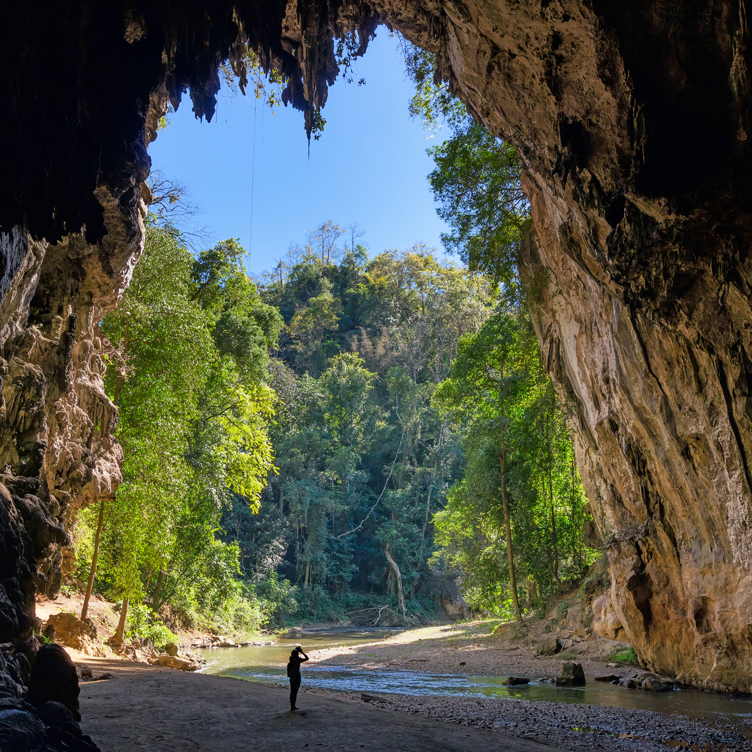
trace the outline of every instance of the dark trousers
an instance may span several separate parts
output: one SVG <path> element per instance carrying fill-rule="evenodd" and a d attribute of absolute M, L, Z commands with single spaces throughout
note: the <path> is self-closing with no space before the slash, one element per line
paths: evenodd
<path fill-rule="evenodd" d="M 300 673 L 296 673 L 289 677 L 290 685 L 290 699 L 291 709 L 295 708 L 297 695 L 301 684 L 301 677 Z"/>

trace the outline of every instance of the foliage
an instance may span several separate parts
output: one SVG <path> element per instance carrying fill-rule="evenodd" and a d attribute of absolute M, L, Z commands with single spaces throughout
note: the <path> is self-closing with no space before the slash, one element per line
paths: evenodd
<path fill-rule="evenodd" d="M 429 182 L 438 206 L 437 213 L 451 228 L 451 233 L 442 233 L 442 241 L 447 250 L 460 256 L 470 269 L 492 275 L 510 291 L 517 285 L 517 259 L 529 208 L 520 184 L 521 171 L 516 151 L 513 146 L 494 137 L 481 125 L 470 121 L 455 131 L 453 135 L 441 144 L 429 149 L 429 155 L 433 157 L 436 167 L 429 175 Z"/>
<path fill-rule="evenodd" d="M 421 120 L 426 130 L 435 133 L 446 123 L 454 132 L 467 124 L 470 118 L 465 106 L 460 100 L 453 96 L 444 82 L 436 74 L 436 59 L 434 55 L 419 48 L 404 39 L 400 38 L 407 74 L 415 86 L 415 93 L 409 103 L 410 116 Z"/>
<path fill-rule="evenodd" d="M 488 314 L 492 291 L 487 280 L 438 260 L 428 249 L 419 246 L 405 253 L 385 252 L 369 261 L 353 227 L 349 234 L 330 221 L 317 229 L 284 267 L 280 263 L 262 285 L 263 300 L 279 308 L 285 319 L 276 360 L 269 365 L 279 404 L 272 430 L 279 476 L 271 477 L 259 516 L 252 516 L 236 503 L 222 522 L 228 538 L 240 542 L 243 575 L 257 583 L 275 571 L 297 583 L 297 613 L 331 619 L 369 605 L 396 601 L 396 578 L 384 554 L 387 546 L 399 565 L 409 607 L 416 613 L 429 613 L 433 607 L 420 595 L 430 574 L 427 562 L 433 547 L 432 513 L 444 504 L 444 494 L 459 469 L 459 449 L 431 402 L 432 392 L 449 371 L 461 335 L 476 330 Z"/>
<path fill-rule="evenodd" d="M 244 44 L 239 47 L 239 51 L 231 58 L 220 66 L 220 73 L 225 84 L 234 95 L 240 92 L 245 95 L 250 81 L 255 99 L 260 100 L 274 113 L 274 109 L 282 103 L 282 96 L 286 81 L 280 72 L 272 66 L 265 70 L 256 52 Z"/>
<path fill-rule="evenodd" d="M 114 502 L 107 504 L 96 587 L 110 596 L 130 599 L 132 609 L 147 600 L 155 612 L 167 601 L 195 619 L 239 608 L 239 545 L 218 538 L 223 509 L 239 496 L 250 509 L 256 508 L 268 475 L 274 469 L 267 427 L 273 413 L 274 393 L 265 381 L 268 348 L 276 338 L 281 324 L 275 310 L 264 304 L 242 269 L 243 249 L 234 241 L 225 241 L 194 258 L 171 227 L 150 225 L 144 252 L 118 310 L 106 316 L 101 325 L 103 342 L 108 343 L 106 385 L 121 414 L 116 435 L 124 451 L 123 479 Z M 80 516 L 76 530 L 79 561 L 90 562 L 97 510 L 89 509 Z M 244 617 L 232 616 L 236 622 L 260 624 L 262 608 L 251 602 Z M 79 566 L 78 581 L 85 579 Z"/>
<path fill-rule="evenodd" d="M 497 614 L 509 591 L 509 578 L 505 558 L 507 550 L 500 491 L 501 473 L 505 472 L 510 498 L 513 552 L 518 575 L 524 583 L 524 599 L 530 608 L 559 588 L 564 580 L 580 578 L 596 555 L 583 546 L 580 533 L 584 520 L 586 499 L 575 466 L 571 444 L 552 384 L 541 368 L 536 341 L 527 313 L 519 305 L 501 306 L 476 335 L 464 337 L 450 376 L 438 389 L 433 399 L 450 414 L 463 434 L 463 445 L 467 459 L 465 476 L 449 490 L 447 507 L 434 516 L 440 548 L 434 561 L 462 572 L 464 593 L 470 602 Z M 499 464 L 500 442 L 506 442 L 506 471 L 502 471 Z"/>
<path fill-rule="evenodd" d="M 130 640 L 148 640 L 156 647 L 163 650 L 168 643 L 178 644 L 179 640 L 176 635 L 172 632 L 162 623 L 157 614 L 146 606 L 137 604 L 128 609 L 128 625 L 125 636 Z"/>
<path fill-rule="evenodd" d="M 626 647 L 617 649 L 607 658 L 608 662 L 615 663 L 620 666 L 639 666 L 639 661 L 636 652 L 632 646 Z"/>

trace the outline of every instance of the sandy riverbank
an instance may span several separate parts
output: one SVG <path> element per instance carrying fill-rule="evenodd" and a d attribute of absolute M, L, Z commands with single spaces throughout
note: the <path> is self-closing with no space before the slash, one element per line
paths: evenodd
<path fill-rule="evenodd" d="M 320 748 L 327 750 L 357 752 L 364 750 L 419 752 L 430 750 L 476 752 L 480 749 L 497 749 L 506 752 L 580 752 L 601 749 L 616 752 L 663 752 L 671 748 L 710 752 L 748 752 L 752 747 L 738 735 L 686 719 L 647 711 L 547 702 L 528 702 L 482 698 L 420 697 L 395 695 L 365 696 L 303 689 L 299 697 L 300 713 L 287 712 L 287 688 L 222 677 L 192 674 L 135 663 L 75 655 L 77 661 L 84 659 L 95 676 L 107 671 L 113 678 L 81 684 L 82 729 L 106 752 L 129 752 L 133 750 L 239 752 L 246 750 L 283 751 Z"/>
<path fill-rule="evenodd" d="M 299 698 L 300 712 L 288 712 L 287 689 L 234 679 L 186 673 L 121 661 L 87 658 L 87 664 L 98 674 L 105 671 L 114 675 L 110 680 L 83 683 L 80 699 L 83 731 L 91 736 L 104 752 L 131 752 L 142 749 L 151 752 L 203 751 L 210 752 L 242 752 L 249 750 L 280 752 L 318 748 L 334 752 L 359 752 L 363 750 L 418 752 L 437 750 L 444 752 L 476 752 L 480 749 L 500 749 L 506 752 L 558 752 L 561 747 L 543 745 L 511 735 L 503 736 L 484 729 L 465 727 L 377 707 L 343 696 L 321 695 L 303 691 Z"/>
<path fill-rule="evenodd" d="M 558 675 L 563 659 L 581 662 L 588 675 L 610 674 L 621 675 L 635 671 L 630 667 L 615 668 L 607 666 L 610 655 L 628 647 L 625 643 L 600 638 L 590 635 L 582 637 L 569 630 L 563 629 L 552 633 L 540 634 L 541 623 L 531 623 L 518 630 L 506 625 L 494 634 L 493 630 L 500 622 L 487 620 L 468 623 L 428 627 L 404 631 L 372 644 L 315 651 L 311 656 L 312 662 L 325 665 L 355 665 L 369 668 L 392 670 L 409 669 L 441 673 L 454 673 L 474 675 L 541 677 Z M 548 657 L 535 655 L 535 645 L 545 637 L 558 637 L 565 646 L 559 655 Z"/>
<path fill-rule="evenodd" d="M 107 671 L 113 679 L 81 684 L 82 727 L 107 752 L 124 752 L 132 750 L 287 750 L 319 747 L 334 750 L 466 750 L 476 752 L 479 744 L 500 750 L 583 752 L 601 749 L 616 752 L 663 752 L 671 748 L 701 752 L 752 752 L 752 744 L 729 728 L 715 728 L 702 721 L 642 709 L 517 699 L 357 694 L 305 689 L 305 679 L 299 703 L 304 712 L 292 715 L 287 712 L 287 688 L 222 677 L 182 673 L 129 662 L 94 658 L 74 653 L 74 660 L 90 665 L 95 676 Z M 494 623 L 478 623 L 411 630 L 378 642 L 353 647 L 311 651 L 311 664 L 369 667 L 381 671 L 413 670 L 461 674 L 541 676 L 558 673 L 560 658 L 534 658 L 528 643 L 539 635 L 490 634 Z M 601 658 L 612 646 L 582 639 L 578 655 L 590 675 L 605 670 L 628 674 L 635 669 L 607 669 Z M 637 692 L 614 687 L 615 692 Z"/>

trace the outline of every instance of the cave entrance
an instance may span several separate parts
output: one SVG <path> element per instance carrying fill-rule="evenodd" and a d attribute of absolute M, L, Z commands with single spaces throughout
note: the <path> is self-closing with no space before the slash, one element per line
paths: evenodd
<path fill-rule="evenodd" d="M 449 228 L 437 215 L 426 176 L 435 166 L 426 149 L 444 140 L 450 129 L 427 130 L 419 118 L 411 117 L 408 106 L 416 86 L 407 78 L 403 41 L 380 26 L 364 57 L 356 59 L 352 73 L 340 77 L 330 90 L 324 113 L 326 123 L 318 138 L 307 141 L 302 113 L 288 105 L 269 106 L 265 98 L 255 98 L 252 84 L 244 95 L 223 76 L 216 112 L 209 124 L 194 117 L 187 95 L 176 111 L 171 110 L 150 149 L 153 183 L 173 181 L 184 189 L 188 205 L 195 207 L 195 213 L 181 215 L 176 221 L 203 246 L 227 238 L 238 238 L 247 252 L 246 267 L 251 276 L 273 268 L 285 254 L 289 244 L 302 241 L 307 232 L 330 220 L 348 230 L 355 225 L 373 254 L 389 248 L 408 249 L 419 242 L 443 255 L 440 234 Z"/>

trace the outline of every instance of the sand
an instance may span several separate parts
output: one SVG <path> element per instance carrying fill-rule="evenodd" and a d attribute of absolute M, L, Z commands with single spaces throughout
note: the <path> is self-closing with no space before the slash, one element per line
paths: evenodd
<path fill-rule="evenodd" d="M 556 752 L 561 748 L 475 728 L 470 728 L 376 707 L 350 698 L 320 695 L 302 690 L 298 702 L 302 709 L 294 714 L 288 711 L 288 691 L 284 688 L 227 678 L 187 673 L 121 661 L 85 657 L 95 675 L 109 671 L 114 678 L 82 684 L 80 699 L 83 731 L 91 736 L 104 752 L 203 750 L 217 752 L 260 750 L 266 752 L 319 749 L 335 752 L 357 752 L 364 750 L 419 752 L 478 752 L 487 748 L 504 752 Z"/>

